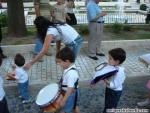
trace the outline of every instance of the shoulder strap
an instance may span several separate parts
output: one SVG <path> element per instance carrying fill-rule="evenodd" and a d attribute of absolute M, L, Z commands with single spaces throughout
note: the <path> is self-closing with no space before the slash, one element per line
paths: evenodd
<path fill-rule="evenodd" d="M 63 77 L 62 75 L 61 78 L 59 82 L 61 89 L 63 87 L 67 87 L 67 85 L 62 85 Z M 74 88 L 77 89 L 78 84 L 78 80 L 79 80 L 78 78 L 74 85 Z M 68 71 L 72 70 L 76 70 L 77 72 L 77 69 L 73 67 L 74 68 L 69 69 Z"/>

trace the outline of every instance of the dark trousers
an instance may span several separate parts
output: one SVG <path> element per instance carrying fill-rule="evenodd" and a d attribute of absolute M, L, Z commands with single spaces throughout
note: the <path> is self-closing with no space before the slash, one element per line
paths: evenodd
<path fill-rule="evenodd" d="M 7 102 L 7 101 L 4 96 L 3 100 L 0 101 L 0 113 L 9 113 Z"/>
<path fill-rule="evenodd" d="M 107 109 L 117 108 L 117 105 L 121 96 L 122 92 L 123 91 L 115 91 L 109 88 L 106 88 L 105 93 L 105 107 L 103 113 L 110 113 L 106 111 L 108 110 Z"/>
<path fill-rule="evenodd" d="M 146 19 L 146 24 L 149 24 L 150 20 L 150 13 L 148 14 L 147 15 L 145 21 Z"/>

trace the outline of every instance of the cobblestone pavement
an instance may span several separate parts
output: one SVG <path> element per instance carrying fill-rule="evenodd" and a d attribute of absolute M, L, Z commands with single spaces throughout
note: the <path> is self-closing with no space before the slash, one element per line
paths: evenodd
<path fill-rule="evenodd" d="M 149 73 L 149 68 L 146 68 L 142 63 L 138 61 L 138 57 L 141 55 L 149 52 L 149 46 L 146 45 L 150 43 L 146 41 L 145 42 L 145 46 L 137 43 L 136 47 L 133 42 L 133 45 L 135 46 L 127 47 L 130 46 L 122 43 L 121 46 L 119 46 L 118 42 L 117 41 L 117 46 L 116 45 L 111 47 L 109 43 L 102 44 L 102 51 L 105 53 L 106 57 L 98 57 L 99 59 L 98 61 L 94 61 L 87 57 L 86 50 L 87 52 L 87 44 L 85 43 L 75 63 L 79 71 L 80 76 L 81 92 L 81 97 L 80 101 L 81 109 L 81 113 L 101 113 L 103 108 L 104 94 L 104 88 L 101 82 L 96 88 L 93 89 L 89 88 L 87 81 L 91 80 L 94 71 L 94 67 L 103 62 L 107 61 L 107 53 L 110 48 L 112 48 L 116 47 L 122 47 L 126 50 L 127 56 L 127 58 L 123 65 L 126 69 L 126 73 L 128 81 L 126 82 L 125 87 L 125 93 L 122 98 L 122 100 L 119 105 L 120 108 L 124 107 L 129 108 L 135 108 L 136 106 L 136 102 L 138 101 L 142 101 L 146 96 L 147 91 L 146 90 L 145 85 L 146 81 L 150 78 Z M 57 82 L 60 77 L 62 73 L 62 68 L 55 64 L 55 46 L 53 46 L 51 52 L 54 54 L 51 56 L 46 56 L 43 58 L 43 62 L 39 62 L 32 67 L 29 71 L 30 83 L 30 92 L 33 102 L 30 104 L 23 105 L 17 96 L 16 82 L 14 81 L 9 81 L 5 80 L 6 91 L 7 95 L 8 102 L 11 113 L 39 113 L 41 112 L 39 108 L 35 103 L 36 96 L 41 88 L 49 83 L 53 82 Z M 29 51 L 33 51 L 33 47 L 27 48 L 28 47 L 23 47 L 22 51 L 20 51 L 21 46 L 17 47 L 16 47 L 14 52 L 14 50 L 12 46 L 9 51 L 5 47 L 4 50 L 8 56 L 8 58 L 3 61 L 3 64 L 0 70 L 1 74 L 4 75 L 9 71 L 12 69 L 10 68 L 13 63 L 13 59 L 14 55 L 18 52 L 22 53 L 25 57 L 27 62 L 32 59 L 32 53 Z"/>

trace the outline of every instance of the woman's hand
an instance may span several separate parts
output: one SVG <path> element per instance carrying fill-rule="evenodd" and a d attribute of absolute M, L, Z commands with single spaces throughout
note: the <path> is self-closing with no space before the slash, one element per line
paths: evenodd
<path fill-rule="evenodd" d="M 26 70 L 29 70 L 32 65 L 30 61 L 29 63 L 26 63 L 23 68 Z"/>

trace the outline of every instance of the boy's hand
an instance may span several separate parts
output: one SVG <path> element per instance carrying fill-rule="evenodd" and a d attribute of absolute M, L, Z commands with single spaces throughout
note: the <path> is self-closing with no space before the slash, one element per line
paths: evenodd
<path fill-rule="evenodd" d="M 91 89 L 92 88 L 95 87 L 96 84 L 90 84 Z"/>
<path fill-rule="evenodd" d="M 62 108 L 65 104 L 66 102 L 63 98 L 61 102 L 60 100 L 60 105 Z"/>
<path fill-rule="evenodd" d="M 109 86 L 110 84 L 110 82 L 106 79 L 102 80 L 106 83 L 105 84 Z"/>

